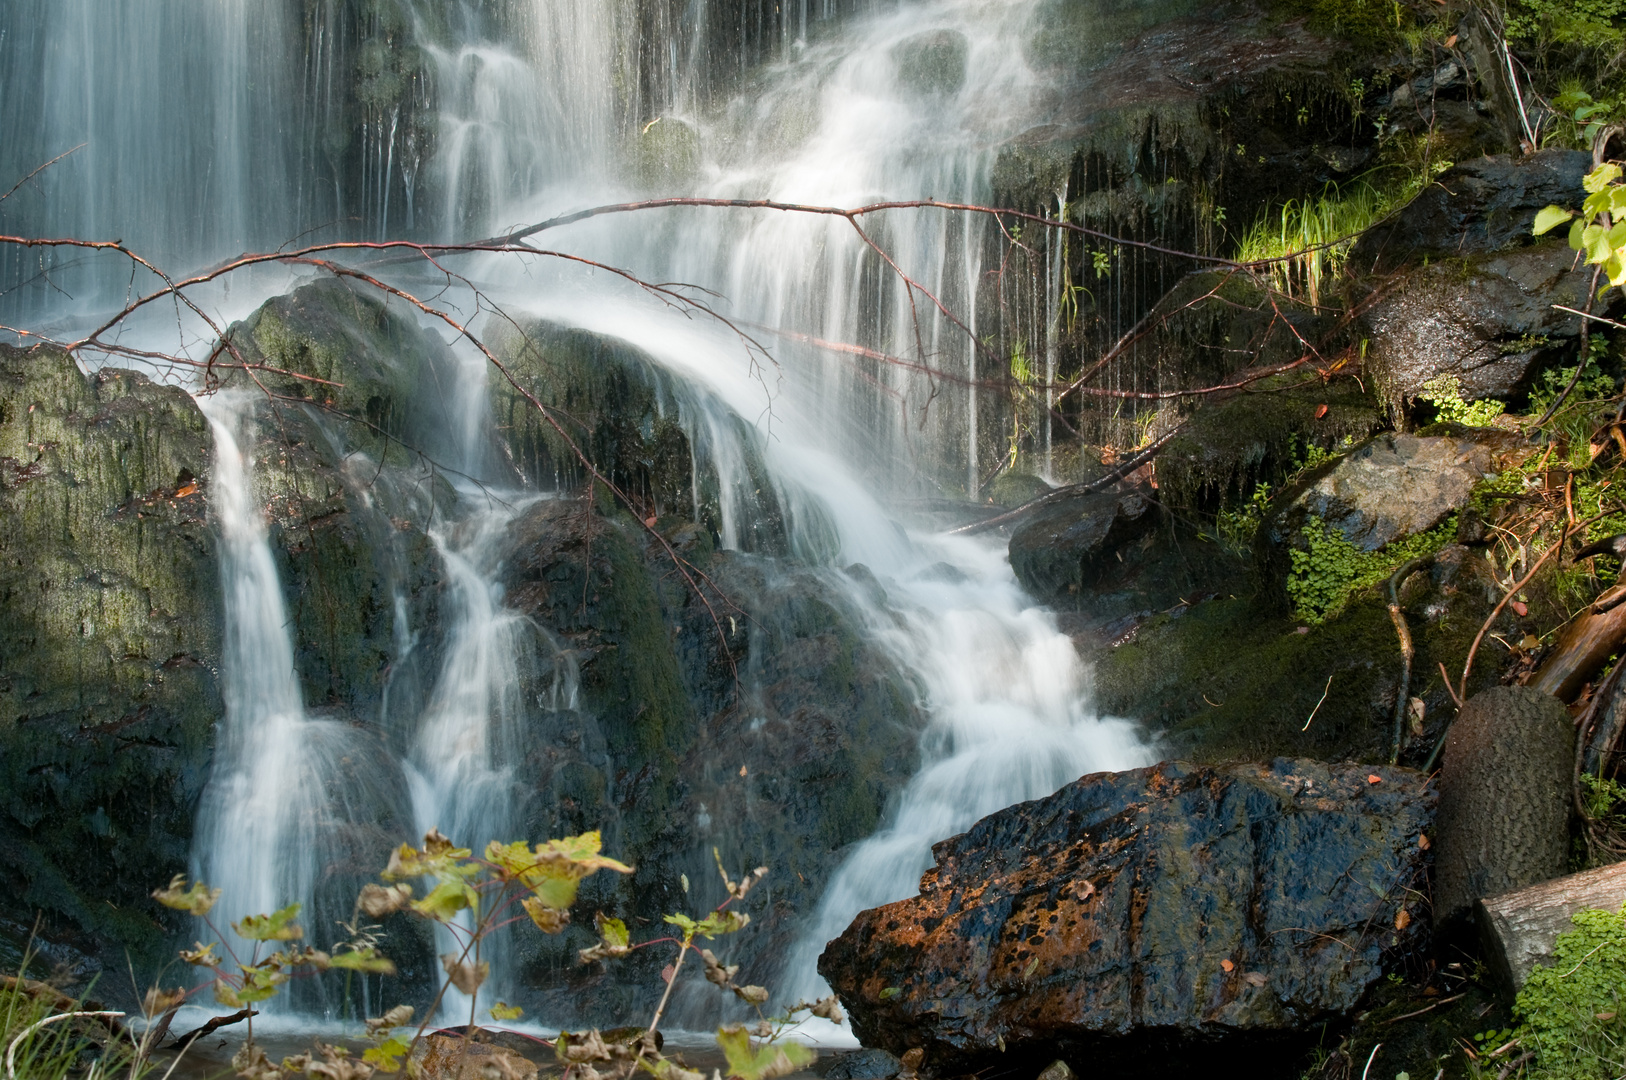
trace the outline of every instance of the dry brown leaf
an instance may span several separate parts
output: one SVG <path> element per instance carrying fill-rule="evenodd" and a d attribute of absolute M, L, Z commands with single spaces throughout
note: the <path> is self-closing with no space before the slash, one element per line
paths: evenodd
<path fill-rule="evenodd" d="M 1228 959 L 1222 959 L 1221 966 L 1224 971 L 1228 973 L 1234 970 L 1234 963 Z"/>
<path fill-rule="evenodd" d="M 1394 923 L 1396 930 L 1405 930 L 1410 924 L 1412 920 L 1411 916 L 1408 910 L 1401 908 L 1397 914 Z"/>

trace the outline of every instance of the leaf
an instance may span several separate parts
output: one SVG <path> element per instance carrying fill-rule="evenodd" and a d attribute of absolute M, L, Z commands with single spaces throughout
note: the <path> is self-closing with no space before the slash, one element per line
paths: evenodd
<path fill-rule="evenodd" d="M 387 887 L 371 883 L 363 887 L 358 898 L 358 907 L 371 918 L 380 919 L 401 910 L 408 905 L 413 894 L 412 886 L 405 883 Z"/>
<path fill-rule="evenodd" d="M 902 992 L 901 988 L 893 986 L 885 988 L 881 990 L 878 996 L 879 1000 L 886 1001 L 898 997 Z"/>
<path fill-rule="evenodd" d="M 1268 978 L 1263 972 L 1245 972 L 1242 977 L 1243 981 L 1249 985 L 1256 987 L 1265 987 L 1268 983 Z"/>
<path fill-rule="evenodd" d="M 738 965 L 723 965 L 709 949 L 702 949 L 699 954 L 705 966 L 705 978 L 721 989 L 729 989 L 732 985 L 732 981 L 739 969 Z"/>
<path fill-rule="evenodd" d="M 538 897 L 525 897 L 521 902 L 523 907 L 530 916 L 534 924 L 545 933 L 556 934 L 563 930 L 570 920 L 568 911 L 554 908 L 546 904 Z"/>
<path fill-rule="evenodd" d="M 499 1001 L 488 1010 L 489 1014 L 493 1020 L 501 1022 L 516 1020 L 523 1016 L 524 1010 L 518 1006 L 511 1006 L 503 1002 Z"/>
<path fill-rule="evenodd" d="M 1405 930 L 1411 924 L 1412 918 L 1408 910 L 1401 908 L 1397 913 L 1394 922 L 1395 929 L 1399 931 Z"/>
<path fill-rule="evenodd" d="M 498 876 L 505 880 L 517 881 L 532 892 L 544 906 L 558 910 L 568 909 L 575 900 L 581 880 L 601 869 L 631 874 L 632 868 L 618 861 L 601 855 L 601 836 L 596 830 L 576 837 L 554 840 L 528 848 L 524 842 L 505 844 L 494 841 L 487 846 L 486 860 L 497 868 Z"/>
<path fill-rule="evenodd" d="M 1224 971 L 1228 973 L 1234 970 L 1234 963 L 1228 959 L 1222 959 L 1221 966 Z"/>
<path fill-rule="evenodd" d="M 1550 205 L 1537 213 L 1534 224 L 1533 235 L 1543 235 L 1574 217 L 1573 211 L 1554 205 Z"/>
<path fill-rule="evenodd" d="M 630 934 L 623 920 L 605 917 L 600 912 L 594 919 L 601 939 L 600 943 L 588 949 L 579 950 L 579 955 L 583 963 L 625 956 L 630 953 Z"/>
<path fill-rule="evenodd" d="M 370 1037 L 375 1037 L 394 1028 L 404 1026 L 410 1023 L 414 1015 L 414 1008 L 409 1005 L 398 1005 L 385 1012 L 381 1017 L 367 1019 L 365 1023 Z"/>
<path fill-rule="evenodd" d="M 677 913 L 664 916 L 664 921 L 669 924 L 676 925 L 688 935 L 692 936 L 698 925 L 694 920 L 683 914 Z"/>
<path fill-rule="evenodd" d="M 218 963 L 219 959 L 214 952 L 216 944 L 212 942 L 207 945 L 197 941 L 195 948 L 190 950 L 183 949 L 179 951 L 179 955 L 183 962 L 193 966 L 212 967 Z"/>
<path fill-rule="evenodd" d="M 489 975 L 489 963 L 483 961 L 477 965 L 459 959 L 457 954 L 448 952 L 440 956 L 443 967 L 454 986 L 465 995 L 473 996 Z"/>
<path fill-rule="evenodd" d="M 384 1042 L 363 1052 L 361 1060 L 376 1067 L 379 1072 L 394 1073 L 401 1069 L 401 1057 L 409 1051 L 409 1044 L 399 1038 L 391 1038 Z"/>
<path fill-rule="evenodd" d="M 235 988 L 223 979 L 216 979 L 213 988 L 213 995 L 216 1002 L 225 1008 L 236 1009 L 243 1009 L 244 1003 Z"/>
<path fill-rule="evenodd" d="M 687 1069 L 666 1058 L 662 1058 L 655 1062 L 645 1059 L 640 1062 L 641 1066 L 653 1075 L 659 1080 L 706 1080 L 702 1072 Z"/>
<path fill-rule="evenodd" d="M 201 882 L 194 882 L 190 888 L 185 887 L 185 875 L 176 875 L 167 888 L 153 891 L 152 897 L 166 907 L 187 912 L 198 917 L 206 915 L 221 895 L 220 888 L 209 889 Z"/>
<path fill-rule="evenodd" d="M 732 987 L 733 991 L 740 999 L 753 1006 L 758 1006 L 766 1003 L 769 998 L 769 992 L 764 987 L 752 985 L 742 987 L 738 986 Z"/>
<path fill-rule="evenodd" d="M 289 976 L 283 972 L 261 968 L 249 967 L 242 970 L 243 985 L 236 990 L 236 996 L 241 1003 L 254 1003 L 266 1000 L 274 996 L 281 984 L 287 981 Z"/>
<path fill-rule="evenodd" d="M 755 1049 L 748 1031 L 741 1025 L 719 1028 L 717 1035 L 718 1044 L 728 1061 L 729 1075 L 745 1080 L 767 1080 L 794 1072 L 812 1063 L 816 1058 L 816 1053 L 807 1047 L 795 1042 L 771 1043 Z"/>
<path fill-rule="evenodd" d="M 180 987 L 170 991 L 165 991 L 158 987 L 151 987 L 144 996 L 142 1006 L 143 1014 L 149 1018 L 155 1017 L 185 1002 L 188 992 Z"/>
<path fill-rule="evenodd" d="M 283 941 L 296 940 L 303 937 L 303 930 L 291 921 L 301 911 L 301 904 L 294 903 L 269 915 L 250 915 L 231 926 L 242 937 L 257 941 Z"/>
<path fill-rule="evenodd" d="M 1597 193 L 1621 179 L 1622 170 L 1620 165 L 1610 162 L 1606 162 L 1596 168 L 1583 179 L 1583 188 L 1589 193 Z"/>
<path fill-rule="evenodd" d="M 713 912 L 694 926 L 693 933 L 712 939 L 724 935 L 734 933 L 744 928 L 750 921 L 749 915 L 728 910 Z"/>
<path fill-rule="evenodd" d="M 365 947 L 334 954 L 329 960 L 330 967 L 363 972 L 393 975 L 397 970 L 395 965 L 389 958 L 380 955 L 373 947 Z"/>
<path fill-rule="evenodd" d="M 474 907 L 478 902 L 478 894 L 464 880 L 443 880 L 422 900 L 412 902 L 411 907 L 419 913 L 438 922 L 449 923 L 459 911 Z"/>
<path fill-rule="evenodd" d="M 813 1015 L 821 1017 L 839 1025 L 845 1020 L 844 1015 L 840 1007 L 838 998 L 834 995 L 830 995 L 813 1004 L 811 1011 Z"/>
<path fill-rule="evenodd" d="M 1572 223 L 1568 237 L 1568 244 L 1572 250 L 1579 251 L 1583 248 L 1583 238 L 1585 226 L 1583 221 L 1578 218 Z"/>

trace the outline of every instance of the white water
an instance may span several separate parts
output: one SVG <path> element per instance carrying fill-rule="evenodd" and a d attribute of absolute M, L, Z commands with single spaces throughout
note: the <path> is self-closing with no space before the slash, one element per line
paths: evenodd
<path fill-rule="evenodd" d="M 984 373 L 971 341 L 916 294 L 917 324 L 905 291 L 841 219 L 688 209 L 597 219 L 545 237 L 546 243 L 633 268 L 653 279 L 703 284 L 772 348 L 778 364 L 753 365 L 736 336 L 702 316 L 687 318 L 610 278 L 539 262 L 480 260 L 474 275 L 504 305 L 627 339 L 709 394 L 693 396 L 684 421 L 722 476 L 725 544 L 737 544 L 748 508 L 727 497 L 749 484 L 732 417 L 753 421 L 798 552 L 832 568 L 826 578 L 866 614 L 871 635 L 911 675 L 929 717 L 918 769 L 879 834 L 855 842 L 791 958 L 784 993 L 815 991 L 814 957 L 859 909 L 911 894 L 933 844 L 1009 803 L 1044 795 L 1084 772 L 1140 766 L 1152 756 L 1131 725 L 1092 714 L 1085 671 L 1052 616 L 1024 598 L 996 540 L 933 536 L 891 506 L 898 494 L 964 494 L 980 487 L 977 398 L 971 387 L 806 346 L 806 338 L 855 343 L 973 379 Z M 849 206 L 882 199 L 984 200 L 999 144 L 1042 119 L 1038 81 L 1021 58 L 1035 0 L 920 0 L 801 45 L 724 109 L 704 116 L 674 105 L 660 122 L 693 126 L 702 155 L 691 186 L 709 194 Z M 226 703 L 216 768 L 200 818 L 197 867 L 239 915 L 313 896 L 320 867 L 307 835 L 319 823 L 354 813 L 327 774 L 351 752 L 349 727 L 305 715 L 285 608 L 241 441 L 241 401 L 219 397 L 208 403 L 220 453 L 210 492 L 221 527 L 227 612 Z M 450 44 L 432 49 L 441 91 L 440 221 L 474 236 L 630 194 L 616 147 L 614 80 L 627 78 L 621 6 L 584 0 L 519 0 L 527 31 L 511 41 L 466 10 Z M 504 530 L 521 504 L 464 491 L 461 516 L 434 532 L 448 587 L 450 626 L 436 684 L 402 759 L 417 828 L 437 826 L 459 843 L 478 848 L 520 821 L 511 768 L 522 750 L 524 708 L 512 691 L 536 639 L 495 588 Z M 908 272 L 975 325 L 988 247 L 981 227 L 940 211 L 893 212 L 864 222 Z M 964 79 L 935 91 L 907 85 L 899 58 L 923 32 L 964 48 Z M 211 132 L 228 189 L 246 175 L 253 124 L 219 117 L 179 117 L 189 132 Z M 239 186 L 220 234 L 195 243 L 220 254 L 254 230 L 235 222 L 254 198 Z M 477 474 L 478 389 L 457 409 L 466 468 Z M 866 564 L 887 592 L 883 603 L 833 567 Z M 235 45 L 214 57 L 186 55 L 191 65 L 226 73 Z M 118 231 L 119 216 L 91 226 L 64 212 L 62 230 Z M 250 12 L 221 4 L 239 31 L 253 24 Z M 168 54 L 137 37 L 142 63 Z M 117 204 L 124 221 L 140 219 L 136 207 Z"/>

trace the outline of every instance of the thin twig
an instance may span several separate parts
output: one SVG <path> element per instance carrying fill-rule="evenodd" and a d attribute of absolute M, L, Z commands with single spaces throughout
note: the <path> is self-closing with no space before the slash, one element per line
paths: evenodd
<path fill-rule="evenodd" d="M 1310 714 L 1300 732 L 1306 732 L 1318 711 L 1330 692 L 1330 686 L 1334 676 L 1330 674 L 1327 681 L 1323 694 Z"/>

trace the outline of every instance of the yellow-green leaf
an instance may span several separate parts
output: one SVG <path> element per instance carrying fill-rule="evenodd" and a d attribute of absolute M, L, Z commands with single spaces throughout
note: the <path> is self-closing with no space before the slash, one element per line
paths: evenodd
<path fill-rule="evenodd" d="M 223 979 L 217 979 L 214 984 L 213 995 L 217 1003 L 224 1007 L 234 1009 L 241 1009 L 244 1003 L 237 990 Z"/>
<path fill-rule="evenodd" d="M 391 960 L 378 954 L 375 948 L 366 947 L 333 954 L 328 960 L 331 967 L 371 973 L 396 974 L 396 967 Z"/>
<path fill-rule="evenodd" d="M 303 937 L 303 930 L 291 921 L 301 910 L 300 903 L 294 903 L 270 915 L 251 915 L 232 925 L 234 930 L 242 937 L 258 941 L 281 941 L 296 940 Z"/>
<path fill-rule="evenodd" d="M 207 946 L 198 941 L 195 948 L 190 950 L 180 950 L 179 955 L 183 962 L 193 966 L 212 967 L 217 964 L 219 959 L 214 951 L 216 943 L 211 942 Z"/>
<path fill-rule="evenodd" d="M 771 1043 L 759 1047 L 753 1047 L 749 1031 L 741 1025 L 719 1028 L 717 1035 L 718 1044 L 728 1061 L 729 1075 L 744 1080 L 768 1080 L 791 1073 L 812 1063 L 817 1055 L 806 1046 L 795 1042 Z"/>
<path fill-rule="evenodd" d="M 1595 169 L 1583 179 L 1583 187 L 1589 193 L 1596 193 L 1621 179 L 1622 175 L 1622 170 L 1620 165 L 1610 162 L 1606 162 Z"/>
<path fill-rule="evenodd" d="M 185 875 L 176 875 L 167 888 L 156 890 L 150 895 L 161 904 L 172 909 L 184 911 L 199 917 L 206 915 L 222 893 L 219 888 L 209 889 L 201 882 L 195 882 L 187 889 Z"/>
<path fill-rule="evenodd" d="M 411 905 L 414 910 L 427 917 L 447 924 L 461 910 L 478 905 L 478 894 L 463 880 L 442 881 L 423 900 L 413 901 Z"/>
<path fill-rule="evenodd" d="M 712 913 L 695 926 L 694 932 L 709 939 L 736 932 L 744 928 L 750 921 L 750 915 L 729 910 Z"/>
<path fill-rule="evenodd" d="M 1550 205 L 1537 213 L 1534 224 L 1534 235 L 1543 235 L 1559 225 L 1570 220 L 1574 216 L 1573 212 L 1555 205 Z"/>
<path fill-rule="evenodd" d="M 399 1038 L 393 1037 L 377 1046 L 367 1049 L 362 1056 L 362 1060 L 374 1066 L 382 1073 L 395 1073 L 401 1069 L 401 1057 L 409 1051 L 409 1044 Z"/>
<path fill-rule="evenodd" d="M 1582 219 L 1578 218 L 1572 223 L 1568 237 L 1568 243 L 1572 250 L 1580 251 L 1584 245 L 1584 233 L 1586 226 Z"/>
<path fill-rule="evenodd" d="M 494 1021 L 511 1021 L 519 1019 L 523 1015 L 524 1011 L 521 1007 L 509 1005 L 500 1001 L 489 1009 L 489 1014 Z"/>

